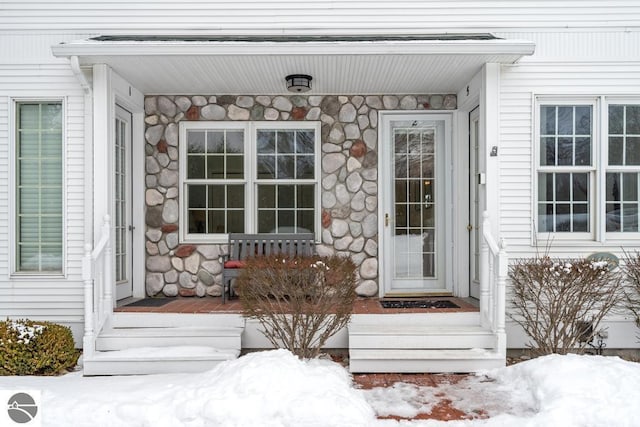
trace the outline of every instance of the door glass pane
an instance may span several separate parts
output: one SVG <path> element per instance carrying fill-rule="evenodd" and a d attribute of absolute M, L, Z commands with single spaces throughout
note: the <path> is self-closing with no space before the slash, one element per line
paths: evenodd
<path fill-rule="evenodd" d="M 395 218 L 393 230 L 393 236 L 395 259 L 395 278 L 435 278 L 437 254 L 435 245 L 438 225 L 438 219 L 436 213 L 436 198 L 440 184 L 437 179 L 435 142 L 436 130 L 433 126 L 405 126 L 393 127 L 393 166 L 394 188 L 393 202 Z"/>

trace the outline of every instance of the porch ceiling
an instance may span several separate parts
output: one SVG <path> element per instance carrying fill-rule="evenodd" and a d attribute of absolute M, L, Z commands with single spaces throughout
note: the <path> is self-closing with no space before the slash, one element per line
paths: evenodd
<path fill-rule="evenodd" d="M 57 45 L 52 48 L 54 55 L 60 57 L 78 57 L 80 65 L 107 64 L 144 94 L 287 94 L 284 76 L 299 73 L 308 74 L 313 77 L 311 94 L 387 94 L 454 93 L 466 85 L 485 63 L 514 63 L 523 56 L 533 54 L 535 47 L 532 42 L 498 39 L 490 35 L 431 35 L 406 37 L 328 37 L 208 38 L 180 37 L 101 37 Z"/>

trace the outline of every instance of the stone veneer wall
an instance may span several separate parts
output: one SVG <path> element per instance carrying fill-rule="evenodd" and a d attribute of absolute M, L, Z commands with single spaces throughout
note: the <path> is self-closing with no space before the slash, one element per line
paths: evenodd
<path fill-rule="evenodd" d="M 357 293 L 362 296 L 376 296 L 378 292 L 377 196 L 378 110 L 452 110 L 456 108 L 456 95 L 365 96 L 150 96 L 145 98 L 146 180 L 146 291 L 151 297 L 161 293 L 167 296 L 219 296 L 221 292 L 221 266 L 217 258 L 228 249 L 223 245 L 193 245 L 179 243 L 178 222 L 179 218 L 178 123 L 183 120 L 298 121 L 321 121 L 322 180 L 318 187 L 321 192 L 322 244 L 318 246 L 318 254 L 325 255 L 336 253 L 350 256 L 358 267 L 358 282 Z"/>

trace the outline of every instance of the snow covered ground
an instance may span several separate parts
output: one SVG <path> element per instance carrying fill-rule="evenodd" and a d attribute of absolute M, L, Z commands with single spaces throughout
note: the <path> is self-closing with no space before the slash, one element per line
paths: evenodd
<path fill-rule="evenodd" d="M 284 349 L 250 354 L 223 364 L 208 372 L 200 374 L 174 374 L 120 377 L 83 377 L 79 371 L 58 377 L 0 377 L 0 390 L 16 391 L 41 390 L 41 399 L 38 416 L 42 426 L 68 427 L 129 426 L 151 427 L 258 426 L 348 427 L 369 426 L 493 426 L 632 427 L 640 424 L 640 365 L 613 357 L 579 356 L 548 356 L 470 377 L 454 385 L 444 385 L 437 388 L 398 384 L 393 387 L 362 390 L 354 388 L 350 375 L 338 364 L 325 360 L 300 361 Z M 490 419 L 448 422 L 377 420 L 375 415 L 394 415 L 412 417 L 421 412 L 429 412 L 429 402 L 436 402 L 444 393 L 456 408 L 469 413 L 482 408 L 490 415 Z"/>

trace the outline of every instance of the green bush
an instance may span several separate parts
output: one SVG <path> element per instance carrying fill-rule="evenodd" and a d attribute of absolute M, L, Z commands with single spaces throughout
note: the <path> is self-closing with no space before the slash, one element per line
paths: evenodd
<path fill-rule="evenodd" d="M 0 321 L 0 375 L 57 375 L 75 366 L 80 353 L 75 348 L 71 330 L 67 327 L 49 322 L 39 322 L 23 319 Z"/>
<path fill-rule="evenodd" d="M 256 319 L 261 323 L 263 335 L 276 347 L 285 348 L 301 358 L 311 358 L 316 357 L 327 340 L 348 323 L 356 297 L 355 288 L 355 265 L 350 259 L 338 256 L 324 257 L 311 256 L 291 258 L 284 258 L 280 256 L 265 256 L 248 259 L 238 280 L 237 289 L 245 316 Z"/>

